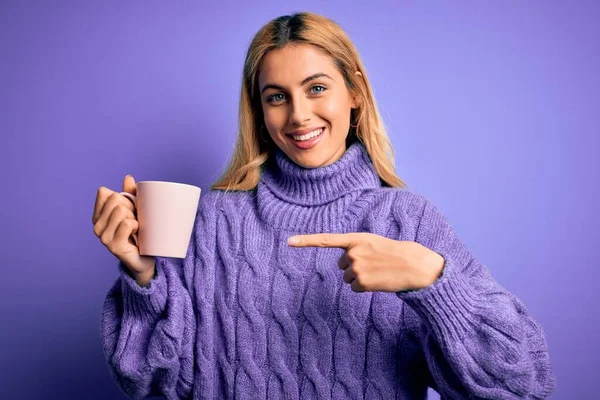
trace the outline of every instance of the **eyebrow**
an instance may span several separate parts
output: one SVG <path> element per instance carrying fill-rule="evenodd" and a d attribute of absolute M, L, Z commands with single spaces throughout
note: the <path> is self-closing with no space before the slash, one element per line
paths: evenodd
<path fill-rule="evenodd" d="M 328 75 L 324 73 L 316 73 L 306 78 L 301 82 L 301 86 L 302 86 L 311 81 L 319 78 L 324 77 L 329 79 L 333 81 L 336 81 Z M 283 90 L 284 88 L 283 86 L 269 83 L 264 86 L 261 91 L 261 94 L 265 92 L 266 90 L 270 89 Z"/>

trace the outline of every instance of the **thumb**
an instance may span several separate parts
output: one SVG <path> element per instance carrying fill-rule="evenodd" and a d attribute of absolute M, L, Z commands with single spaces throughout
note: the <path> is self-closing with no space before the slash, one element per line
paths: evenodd
<path fill-rule="evenodd" d="M 134 196 L 137 195 L 136 184 L 135 179 L 129 174 L 125 176 L 123 183 L 123 191 L 126 192 L 133 194 Z"/>

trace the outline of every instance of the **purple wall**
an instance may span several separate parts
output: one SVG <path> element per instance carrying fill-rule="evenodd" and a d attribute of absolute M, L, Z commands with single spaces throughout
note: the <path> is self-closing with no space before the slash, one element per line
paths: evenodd
<path fill-rule="evenodd" d="M 501 2 L 494 4 L 445 2 L 436 6 L 375 2 L 349 9 L 340 3 L 315 1 L 218 3 L 218 7 L 189 2 L 99 2 L 95 5 L 4 2 L 0 6 L 0 158 L 3 188 L 1 197 L 0 364 L 0 399 L 123 399 L 104 364 L 99 341 L 99 316 L 105 294 L 117 276 L 116 260 L 93 235 L 91 217 L 96 191 L 101 184 L 119 190 L 124 174 L 131 173 L 139 180 L 174 180 L 206 187 L 215 180 L 230 155 L 235 137 L 237 102 L 244 51 L 255 31 L 271 18 L 303 8 L 331 16 L 345 28 L 361 52 L 395 148 L 398 174 L 416 191 L 431 199 L 450 219 L 465 242 L 488 267 L 499 282 L 522 299 L 545 329 L 557 378 L 556 399 L 591 399 L 596 392 L 600 334 L 598 245 L 599 161 L 599 3 Z"/>

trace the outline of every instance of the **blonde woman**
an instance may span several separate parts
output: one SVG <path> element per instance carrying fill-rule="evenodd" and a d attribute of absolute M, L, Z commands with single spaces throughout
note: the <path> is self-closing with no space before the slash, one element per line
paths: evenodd
<path fill-rule="evenodd" d="M 458 238 L 446 218 L 428 200 L 406 189 L 394 171 L 393 156 L 360 55 L 341 28 L 330 20 L 307 12 L 273 19 L 256 34 L 248 50 L 243 72 L 237 145 L 229 167 L 210 193 L 202 196 L 187 256 L 183 261 L 141 256 L 128 237 L 138 229 L 133 206 L 124 196 L 103 187 L 99 190 L 93 217 L 95 233 L 120 262 L 121 275 L 107 295 L 102 314 L 102 342 L 108 366 L 119 386 L 135 399 L 162 393 L 169 399 L 235 398 L 240 399 L 350 399 L 424 399 L 429 386 L 448 399 L 542 399 L 553 391 L 554 378 L 543 330 L 519 299 L 498 284 Z M 127 175 L 122 189 L 135 194 L 135 180 Z"/>

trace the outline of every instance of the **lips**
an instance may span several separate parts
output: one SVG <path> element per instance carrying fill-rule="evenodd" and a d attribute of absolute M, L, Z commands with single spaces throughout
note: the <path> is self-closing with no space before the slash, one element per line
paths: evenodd
<path fill-rule="evenodd" d="M 310 128 L 299 130 L 294 131 L 292 132 L 286 133 L 286 135 L 291 137 L 296 136 L 301 136 L 310 133 L 319 129 L 326 129 L 323 127 L 313 127 L 315 128 Z"/>
<path fill-rule="evenodd" d="M 324 136 L 326 128 L 314 128 L 312 129 L 299 130 L 292 133 L 294 134 L 286 134 L 291 142 L 299 149 L 303 150 L 307 150 L 312 148 L 318 144 Z M 321 129 L 321 131 L 318 135 L 307 140 L 296 140 L 292 137 L 296 135 L 301 136 L 315 131 Z"/>

